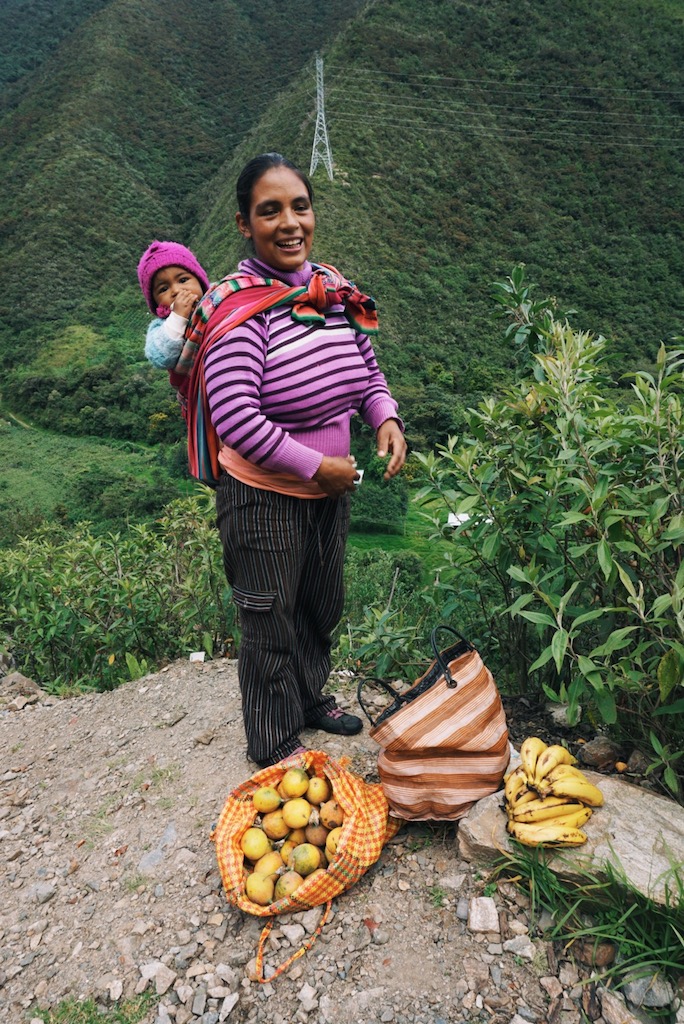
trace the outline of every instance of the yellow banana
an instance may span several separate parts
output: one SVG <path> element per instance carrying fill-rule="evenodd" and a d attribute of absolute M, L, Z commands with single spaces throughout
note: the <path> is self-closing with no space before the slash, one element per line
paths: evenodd
<path fill-rule="evenodd" d="M 567 815 L 584 809 L 584 805 L 579 802 L 569 802 L 565 800 L 551 797 L 546 800 L 535 801 L 512 811 L 512 816 L 515 821 L 526 823 L 533 823 L 552 819 L 556 822 L 560 815 Z"/>
<path fill-rule="evenodd" d="M 515 800 L 517 794 L 519 794 L 526 785 L 526 776 L 522 765 L 519 765 L 505 777 L 504 784 L 504 793 L 506 801 L 510 803 Z"/>
<path fill-rule="evenodd" d="M 507 827 L 509 833 L 517 840 L 527 846 L 547 845 L 558 846 L 578 846 L 586 841 L 586 835 L 578 829 L 570 826 L 560 824 L 556 822 L 528 824 L 509 820 Z"/>
<path fill-rule="evenodd" d="M 580 828 L 591 816 L 593 812 L 591 807 L 585 805 L 581 805 L 581 809 L 570 813 L 563 813 L 558 815 L 554 820 L 556 823 L 575 828 Z"/>
<path fill-rule="evenodd" d="M 536 791 L 530 788 L 525 785 L 515 796 L 508 806 L 510 810 L 515 810 L 524 806 L 538 799 L 538 795 Z"/>
<path fill-rule="evenodd" d="M 549 788 L 549 793 L 554 796 L 563 797 L 594 807 L 600 807 L 604 801 L 603 795 L 600 790 L 586 779 L 565 775 L 553 782 Z"/>
<path fill-rule="evenodd" d="M 538 760 L 543 753 L 547 749 L 547 745 L 540 738 L 532 736 L 525 739 L 522 744 L 520 750 L 521 763 L 529 782 L 532 783 L 535 776 L 535 771 Z"/>
<path fill-rule="evenodd" d="M 553 768 L 535 785 L 540 796 L 544 796 L 548 794 L 550 785 L 557 780 L 566 776 L 573 776 L 586 781 L 586 777 L 582 771 L 573 765 L 562 763 Z"/>
<path fill-rule="evenodd" d="M 565 747 L 555 744 L 547 747 L 540 755 L 536 763 L 534 776 L 531 782 L 536 787 L 554 767 L 560 764 L 576 764 L 576 759 Z"/>

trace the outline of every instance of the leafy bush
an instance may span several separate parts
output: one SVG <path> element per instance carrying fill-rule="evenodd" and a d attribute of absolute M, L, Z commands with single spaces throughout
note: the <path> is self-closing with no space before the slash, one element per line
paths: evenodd
<path fill-rule="evenodd" d="M 214 525 L 213 496 L 208 500 L 200 496 L 172 503 L 157 524 L 133 526 L 126 534 L 93 535 L 87 525 L 68 536 L 44 532 L 0 554 L 0 630 L 11 637 L 11 645 L 20 666 L 44 686 L 57 690 L 74 687 L 108 689 L 129 678 L 136 678 L 154 665 L 202 648 L 210 653 L 234 649 L 235 627 L 229 592 L 222 570 L 220 542 Z"/>
<path fill-rule="evenodd" d="M 606 342 L 555 320 L 548 303 L 541 303 L 542 323 L 520 307 L 518 328 L 528 320 L 535 372 L 499 400 L 490 399 L 468 413 L 469 433 L 420 458 L 427 481 L 419 496 L 443 535 L 448 511 L 462 517 L 454 532 L 455 559 L 443 578 L 461 564 L 478 573 L 485 629 L 506 658 L 509 683 L 524 689 L 534 686 L 552 699 L 568 703 L 571 720 L 576 720 L 582 706 L 604 726 L 656 753 L 666 786 L 676 794 L 681 790 L 677 768 L 684 754 L 684 696 L 684 515 L 683 511 L 684 429 L 681 370 L 684 352 L 660 347 L 655 373 L 639 372 L 631 375 L 631 391 L 617 389 L 602 367 Z"/>
<path fill-rule="evenodd" d="M 236 654 L 239 631 L 223 571 L 220 540 L 215 527 L 214 495 L 205 488 L 202 494 L 171 503 L 156 523 L 132 526 L 127 532 L 99 535 L 87 523 L 69 532 L 57 525 L 36 526 L 34 536 L 0 553 L 0 635 L 6 635 L 20 667 L 44 686 L 59 692 L 74 688 L 109 689 L 126 680 L 136 678 L 170 660 L 202 648 L 210 654 Z M 414 553 L 361 552 L 349 548 L 346 567 L 347 597 L 336 660 L 346 664 L 349 654 L 347 619 L 362 623 L 370 605 L 410 608 L 407 617 L 414 622 L 415 600 L 422 577 L 422 562 Z"/>

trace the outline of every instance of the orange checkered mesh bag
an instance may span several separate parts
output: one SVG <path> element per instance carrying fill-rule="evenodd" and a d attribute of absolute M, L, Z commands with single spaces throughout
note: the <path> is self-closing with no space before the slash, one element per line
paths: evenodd
<path fill-rule="evenodd" d="M 398 831 L 402 822 L 389 817 L 388 804 L 381 785 L 367 783 L 347 769 L 346 759 L 337 762 L 321 751 L 305 751 L 259 771 L 229 795 L 211 837 L 215 843 L 217 859 L 227 900 L 247 913 L 273 919 L 274 915 L 304 911 L 323 904 L 328 905 L 316 931 L 299 950 L 268 979 L 263 977 L 263 949 L 274 920 L 269 922 L 262 933 L 257 956 L 258 981 L 272 980 L 312 946 L 327 919 L 332 899 L 351 887 L 378 859 L 383 847 Z M 262 786 L 277 786 L 290 767 L 302 767 L 311 774 L 327 777 L 334 797 L 344 812 L 344 821 L 336 853 L 324 874 L 305 879 L 295 892 L 265 907 L 254 903 L 246 895 L 241 841 L 245 833 L 254 823 L 256 814 L 251 797 Z"/>
<path fill-rule="evenodd" d="M 479 800 L 500 788 L 510 756 L 506 719 L 499 693 L 492 675 L 476 649 L 450 627 L 442 625 L 433 630 L 431 644 L 435 658 L 426 671 L 404 694 L 382 679 L 360 680 L 357 699 L 371 724 L 370 736 L 382 747 L 378 756 L 378 772 L 392 814 L 406 820 L 455 820 L 461 817 Z M 368 684 L 381 688 L 392 698 L 391 703 L 374 720 L 364 704 L 364 688 Z M 437 631 L 448 631 L 459 640 L 441 652 L 437 649 L 436 638 Z"/>

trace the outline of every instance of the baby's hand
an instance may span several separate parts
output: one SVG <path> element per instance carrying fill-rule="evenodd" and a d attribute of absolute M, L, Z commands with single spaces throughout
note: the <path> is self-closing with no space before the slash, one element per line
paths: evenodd
<path fill-rule="evenodd" d="M 179 315 L 187 319 L 189 318 L 197 301 L 196 295 L 188 288 L 180 288 L 175 297 L 172 307 L 173 311 Z"/>

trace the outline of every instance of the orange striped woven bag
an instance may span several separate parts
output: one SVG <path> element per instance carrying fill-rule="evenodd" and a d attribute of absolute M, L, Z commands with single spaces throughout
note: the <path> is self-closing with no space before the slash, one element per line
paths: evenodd
<path fill-rule="evenodd" d="M 327 919 L 333 899 L 352 886 L 378 859 L 383 847 L 398 831 L 402 822 L 389 817 L 389 807 L 381 785 L 367 783 L 346 768 L 347 760 L 335 761 L 324 752 L 310 750 L 293 756 L 258 772 L 229 795 L 210 838 L 215 842 L 217 859 L 227 900 L 247 913 L 272 918 L 262 931 L 257 956 L 257 975 L 260 982 L 271 981 L 308 950 L 316 939 Z M 329 780 L 334 797 L 344 812 L 343 828 L 335 855 L 324 874 L 305 880 L 295 892 L 267 906 L 256 905 L 246 896 L 241 843 L 244 833 L 253 825 L 256 815 L 251 796 L 262 785 L 277 785 L 289 767 L 299 767 Z M 308 910 L 322 904 L 328 904 L 316 931 L 299 950 L 266 979 L 263 972 L 263 951 L 275 915 Z"/>
<path fill-rule="evenodd" d="M 358 687 L 358 701 L 371 724 L 370 735 L 382 748 L 378 756 L 379 777 L 390 807 L 390 814 L 406 820 L 454 820 L 463 816 L 475 802 L 500 788 L 510 755 L 505 713 L 495 681 L 476 649 L 450 627 L 442 625 L 432 630 L 431 643 L 435 658 L 427 670 L 404 694 L 383 680 L 371 679 L 361 680 Z M 393 700 L 374 721 L 364 703 L 364 689 L 367 684 L 381 687 Z M 437 632 L 446 630 L 457 637 L 458 641 L 442 651 L 437 648 Z"/>

